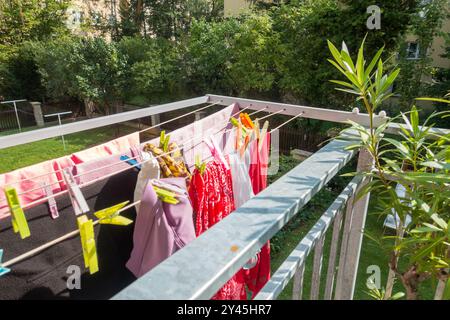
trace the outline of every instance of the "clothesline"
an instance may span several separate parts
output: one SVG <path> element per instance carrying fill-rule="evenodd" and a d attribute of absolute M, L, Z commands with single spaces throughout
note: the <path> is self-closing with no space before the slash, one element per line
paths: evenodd
<path fill-rule="evenodd" d="M 156 157 L 131 165 L 126 168 L 119 170 L 79 185 L 80 188 L 82 188 L 103 180 L 120 173 L 124 172 L 133 168 L 141 165 L 153 159 L 157 159 L 183 149 L 187 142 L 191 142 L 199 137 L 193 137 L 193 138 L 186 140 L 183 144 L 172 150 L 164 153 Z M 36 205 L 44 202 L 50 199 L 66 194 L 69 190 L 63 190 L 56 193 L 36 200 L 25 205 L 22 209 L 28 209 Z M 106 168 L 123 163 L 121 160 L 120 162 L 97 168 L 93 170 L 82 173 L 73 177 L 78 177 Z M 302 115 L 305 112 L 301 112 L 276 128 L 277 130 L 286 124 Z M 282 109 L 266 116 L 258 119 L 258 120 L 262 120 L 280 113 L 286 110 Z M 41 187 L 31 189 L 21 193 L 19 195 L 27 194 L 33 191 L 41 189 Z M 247 107 L 242 109 L 238 112 L 232 115 L 233 117 L 250 107 Z M 267 107 L 259 110 L 252 113 L 253 115 L 257 113 L 267 109 Z M 234 128 L 223 131 L 224 134 L 233 130 Z M 222 132 L 223 128 L 213 134 L 214 135 Z M 203 142 L 199 141 L 198 143 L 190 147 L 192 148 Z M 59 181 L 49 184 L 50 185 L 56 184 L 63 181 Z M 200 137 L 203 141 L 203 136 Z M 275 129 L 270 132 L 271 134 Z M 7 201 L 4 198 L 3 201 Z M 138 157 L 134 157 L 134 159 Z"/>
<path fill-rule="evenodd" d="M 80 177 L 94 172 L 108 168 L 114 166 L 119 165 L 123 163 L 123 161 L 118 161 L 118 162 L 104 166 L 93 169 L 74 176 L 74 178 Z M 14 182 L 10 183 L 9 186 L 25 181 L 33 180 L 39 177 L 48 176 L 48 175 L 63 171 L 63 169 L 59 169 L 36 177 L 24 179 Z M 19 196 L 31 193 L 31 192 L 42 189 L 42 187 L 35 187 L 37 188 L 30 189 L 20 193 L 18 193 Z M 156 128 L 156 127 L 178 119 L 179 117 L 168 120 L 163 123 L 154 126 L 151 128 Z M 58 180 L 52 183 L 48 183 L 45 185 L 50 186 L 64 182 L 64 180 Z M 249 116 L 256 114 L 263 111 L 267 109 L 266 107 L 249 114 Z M 231 116 L 234 117 L 243 111 L 250 107 L 247 107 L 242 109 L 236 113 Z M 217 103 L 198 109 L 194 111 L 196 112 L 201 109 L 205 109 L 206 107 L 210 107 L 217 104 Z M 193 138 L 186 140 L 184 144 L 191 141 L 196 139 L 198 137 L 193 137 Z M 156 158 L 158 158 L 167 155 L 176 150 L 161 155 Z M 134 156 L 136 157 L 129 158 L 129 160 L 135 160 L 140 156 Z M 0 202 L 6 202 L 6 199 L 1 199 Z M 191 114 L 192 112 L 182 115 L 185 116 Z M 60 192 L 53 195 L 54 196 L 60 195 Z M 44 199 L 40 198 L 37 203 L 38 203 Z M 220 133 L 222 131 L 219 131 L 214 134 Z M 50 198 L 53 196 L 48 197 Z M 32 203 L 35 204 L 35 202 Z"/>
<path fill-rule="evenodd" d="M 79 230 L 75 230 L 58 238 L 48 242 L 36 248 L 31 250 L 8 261 L 2 264 L 3 267 L 8 267 L 18 263 L 27 259 L 53 246 L 73 237 L 78 235 L 80 231 Z M 270 131 L 269 134 L 270 134 L 279 129 L 283 126 L 304 114 L 304 112 L 301 112 Z M 141 203 L 141 199 L 124 207 L 118 210 L 116 214 L 118 215 L 127 210 Z M 127 170 L 140 164 L 135 164 L 119 172 L 111 173 L 114 175 Z M 79 186 L 81 188 L 97 181 L 90 181 L 89 183 L 83 184 Z M 95 221 L 93 223 L 94 227 L 100 223 L 101 219 L 99 219 Z M 140 165 L 142 164 L 153 159 L 141 161 Z M 285 110 L 281 110 L 271 115 L 280 113 Z M 45 201 L 47 199 L 40 199 L 39 202 Z M 229 131 L 234 129 L 234 128 L 224 131 Z M 107 177 L 101 177 L 101 179 L 105 179 Z M 170 153 L 177 150 L 172 150 Z M 53 195 L 54 198 L 57 194 Z M 67 193 L 67 190 L 63 191 Z M 110 174 L 106 176 L 110 176 Z M 30 206 L 31 204 L 27 205 Z"/>
<path fill-rule="evenodd" d="M 196 112 L 203 110 L 218 104 L 220 102 L 215 102 L 217 103 L 210 104 L 206 106 L 187 113 L 175 118 L 170 119 L 166 121 L 155 125 L 149 128 L 147 128 L 141 131 L 139 131 L 140 133 L 160 126 L 176 120 L 189 115 Z M 21 183 L 25 181 L 32 181 L 38 178 L 41 178 L 47 176 L 51 174 L 58 173 L 63 171 L 63 169 L 60 169 L 49 172 L 29 178 L 26 178 L 15 181 L 8 184 L 5 186 L 10 186 Z M 61 182 L 63 182 L 63 180 L 61 180 L 54 183 L 50 184 L 51 185 Z M 33 190 L 37 190 L 42 188 L 37 188 Z"/>

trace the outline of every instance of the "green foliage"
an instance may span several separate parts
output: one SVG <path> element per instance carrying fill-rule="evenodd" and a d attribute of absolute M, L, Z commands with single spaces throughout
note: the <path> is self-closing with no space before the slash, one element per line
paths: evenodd
<path fill-rule="evenodd" d="M 125 58 L 117 49 L 117 44 L 109 44 L 101 38 L 83 39 L 73 37 L 59 39 L 41 44 L 36 51 L 36 62 L 48 95 L 54 98 L 60 98 L 68 96 L 77 98 L 81 101 L 90 101 L 95 102 L 98 109 L 103 113 L 110 114 L 112 104 L 121 99 L 124 80 Z"/>
<path fill-rule="evenodd" d="M 407 59 L 407 43 L 404 41 L 401 42 L 398 50 L 399 54 L 398 65 L 402 69 L 402 73 L 396 86 L 395 91 L 400 97 L 399 101 L 401 109 L 406 110 L 414 103 L 414 98 L 429 92 L 430 94 L 428 82 L 423 81 L 424 77 L 432 77 L 436 71 L 432 66 L 433 60 L 430 56 L 432 51 L 426 49 L 431 47 L 436 36 L 440 34 L 441 28 L 444 20 L 448 14 L 448 1 L 442 0 L 436 0 L 432 1 L 423 1 L 419 6 L 420 13 L 412 15 L 411 26 L 409 30 L 412 35 L 416 38 L 416 41 L 419 46 L 419 59 Z"/>
<path fill-rule="evenodd" d="M 118 43 L 118 47 L 121 53 L 126 59 L 127 63 L 126 70 L 126 76 L 125 92 L 127 92 L 127 97 L 131 97 L 137 95 L 143 96 L 153 103 L 158 103 L 173 100 L 173 97 L 180 97 L 183 93 L 185 72 L 183 66 L 183 48 L 168 40 L 164 39 L 145 39 L 134 37 L 136 38 L 124 38 Z"/>
<path fill-rule="evenodd" d="M 65 16 L 66 10 L 70 1 L 66 0 L 47 0 L 43 1 L 35 0 L 11 0 L 7 1 L 0 1 L 0 21 L 3 21 L 0 25 L 0 46 L 13 46 L 21 43 L 25 41 L 44 40 L 61 35 L 68 32 L 65 26 Z"/>
<path fill-rule="evenodd" d="M 400 139 L 395 139 L 385 136 L 385 131 L 391 121 L 390 120 L 376 128 L 373 119 L 375 110 L 389 95 L 389 89 L 399 74 L 399 68 L 388 74 L 384 74 L 384 65 L 381 59 L 382 50 L 379 51 L 367 66 L 364 56 L 364 41 L 360 47 L 356 61 L 352 61 L 344 43 L 341 52 L 329 41 L 329 48 L 334 60 L 329 60 L 349 81 L 332 80 L 339 86 L 339 90 L 357 95 L 359 100 L 363 101 L 370 118 L 370 127 L 366 128 L 354 122 L 350 122 L 357 137 L 352 139 L 356 143 L 349 148 L 364 148 L 371 154 L 375 168 L 359 173 L 371 179 L 359 192 L 355 198 L 359 199 L 367 193 L 376 191 L 380 215 L 391 214 L 393 209 L 400 218 L 395 236 L 382 239 L 387 241 L 393 255 L 389 267 L 400 279 L 405 288 L 408 299 L 416 299 L 418 287 L 426 278 L 431 277 L 447 281 L 449 274 L 443 270 L 450 266 L 450 234 L 448 230 L 448 222 L 450 218 L 450 191 L 448 187 L 450 180 L 450 143 L 449 134 L 431 133 L 434 118 L 442 116 L 442 112 L 433 114 L 420 126 L 419 114 L 416 108 L 412 108 L 409 114 L 400 114 L 405 124 L 400 126 Z M 399 196 L 395 190 L 395 184 L 400 184 L 406 191 L 406 197 Z M 400 270 L 398 259 L 408 260 L 405 269 Z M 407 227 L 405 223 L 407 215 L 413 219 Z M 349 139 L 345 135 L 342 139 Z M 391 239 L 395 240 L 393 246 Z"/>
<path fill-rule="evenodd" d="M 359 45 L 358 41 L 368 32 L 366 25 L 367 15 L 363 14 L 373 1 L 304 0 L 306 1 L 292 1 L 288 4 L 275 7 L 271 11 L 274 21 L 274 30 L 280 34 L 280 42 L 283 44 L 278 47 L 276 66 L 280 77 L 279 86 L 282 94 L 295 97 L 298 102 L 315 106 L 345 109 L 353 102 L 349 96 L 337 95 L 327 80 L 337 76 L 336 70 L 331 66 L 323 63 L 327 57 L 327 51 L 323 49 L 327 39 L 339 43 L 346 39 L 349 50 L 356 50 Z M 391 1 L 387 0 L 376 2 L 382 9 L 382 30 L 370 30 L 366 42 L 366 50 L 370 55 L 374 55 L 379 47 L 384 46 L 385 52 L 389 55 L 395 51 L 398 39 L 403 36 L 409 25 L 412 13 L 416 11 L 417 1 Z"/>

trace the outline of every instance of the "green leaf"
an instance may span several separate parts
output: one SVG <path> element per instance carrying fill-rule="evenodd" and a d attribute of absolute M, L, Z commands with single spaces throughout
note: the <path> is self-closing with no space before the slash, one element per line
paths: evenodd
<path fill-rule="evenodd" d="M 441 218 L 440 218 L 438 214 L 435 213 L 431 215 L 431 219 L 440 227 L 445 230 L 449 227 L 448 226 L 446 222 Z"/>
<path fill-rule="evenodd" d="M 404 145 L 400 142 L 394 139 L 388 138 L 383 139 L 387 141 L 396 147 L 399 152 L 409 159 L 410 159 L 410 150 Z"/>
<path fill-rule="evenodd" d="M 343 62 L 342 64 L 342 59 L 340 54 L 338 50 L 331 41 L 327 40 L 328 45 L 329 49 L 335 60 L 339 65 L 341 68 L 345 68 Z"/>
<path fill-rule="evenodd" d="M 369 77 L 370 74 L 377 63 L 381 55 L 384 50 L 384 46 L 380 49 L 379 49 L 375 56 L 373 58 L 371 62 L 367 68 L 366 71 L 366 78 Z"/>

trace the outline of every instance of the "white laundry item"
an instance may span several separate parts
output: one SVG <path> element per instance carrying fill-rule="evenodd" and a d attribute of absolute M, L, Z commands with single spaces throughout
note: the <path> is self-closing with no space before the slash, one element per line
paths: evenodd
<path fill-rule="evenodd" d="M 250 161 L 251 161 L 250 152 L 250 148 L 247 148 L 242 159 L 239 154 L 234 152 L 229 155 L 230 166 L 231 170 L 232 180 L 232 184 L 234 196 L 235 207 L 236 209 L 243 205 L 247 201 L 254 196 L 252 185 L 249 173 Z"/>
<path fill-rule="evenodd" d="M 160 179 L 160 167 L 157 160 L 154 156 L 147 152 L 141 152 L 142 160 L 145 161 L 141 166 L 141 169 L 139 173 L 134 193 L 134 202 L 141 200 L 144 190 L 147 184 L 150 179 Z M 140 205 L 138 203 L 136 206 L 136 212 L 139 212 Z"/>

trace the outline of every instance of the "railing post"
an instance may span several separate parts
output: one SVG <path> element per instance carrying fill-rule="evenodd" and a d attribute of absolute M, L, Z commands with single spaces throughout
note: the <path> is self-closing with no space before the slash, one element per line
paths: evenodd
<path fill-rule="evenodd" d="M 363 234 L 370 196 L 369 193 L 355 202 L 353 197 L 349 200 L 346 213 L 339 262 L 338 274 L 337 272 L 335 300 L 352 300 L 353 298 L 359 263 Z M 363 149 L 359 154 L 357 169 L 358 172 L 368 171 L 372 168 L 373 160 L 367 150 Z M 355 194 L 371 181 L 367 178 L 363 180 Z"/>

